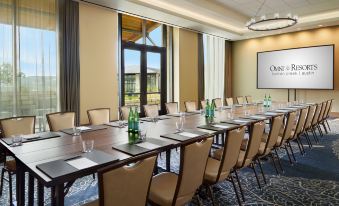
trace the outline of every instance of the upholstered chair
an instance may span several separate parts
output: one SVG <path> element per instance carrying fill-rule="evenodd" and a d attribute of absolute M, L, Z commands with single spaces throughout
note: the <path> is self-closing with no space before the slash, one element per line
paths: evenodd
<path fill-rule="evenodd" d="M 299 113 L 298 122 L 297 120 L 296 129 L 294 130 L 292 130 L 292 137 L 287 141 L 290 141 L 295 140 L 297 143 L 300 151 L 302 155 L 305 153 L 303 146 L 299 137 L 303 133 L 306 120 L 306 116 L 309 108 L 307 107 L 308 108 L 303 108 Z"/>
<path fill-rule="evenodd" d="M 223 101 L 221 98 L 216 98 L 214 99 L 213 100 L 213 101 L 215 105 L 216 108 L 219 108 L 223 106 L 222 100 Z"/>
<path fill-rule="evenodd" d="M 92 125 L 99 125 L 107 123 L 111 122 L 110 121 L 110 109 L 108 108 L 98 108 L 100 109 L 95 109 L 89 110 L 87 111 L 89 122 Z"/>
<path fill-rule="evenodd" d="M 245 96 L 247 103 L 253 103 L 253 100 L 252 96 Z"/>
<path fill-rule="evenodd" d="M 198 104 L 194 101 L 188 101 L 184 103 L 186 110 L 186 112 L 193 112 L 198 110 L 197 105 Z"/>
<path fill-rule="evenodd" d="M 196 191 L 202 184 L 207 160 L 212 143 L 213 138 L 211 137 L 199 142 L 188 143 L 181 146 L 180 155 L 181 157 L 180 170 L 178 175 L 174 173 L 168 172 L 161 173 L 153 177 L 150 190 L 149 197 L 149 202 L 153 205 L 169 206 L 174 205 L 184 205 L 187 203 L 189 203 L 196 193 Z"/>
<path fill-rule="evenodd" d="M 139 157 L 135 157 L 130 160 L 120 163 L 109 166 L 98 171 L 99 185 L 99 199 L 89 203 L 85 206 L 110 206 L 114 205 L 135 206 L 145 206 L 146 204 L 149 191 L 149 188 L 153 173 L 157 156 L 156 153 L 152 153 Z"/>
<path fill-rule="evenodd" d="M 59 131 L 61 130 L 75 127 L 75 112 L 58 112 L 56 113 L 51 113 L 46 115 L 50 130 L 53 131 Z"/>
<path fill-rule="evenodd" d="M 21 116 L 19 117 L 15 117 L 3 119 L 0 120 L 0 125 L 1 133 L 3 137 L 9 137 L 17 135 L 23 135 L 34 134 L 35 132 L 35 116 Z M 13 203 L 13 196 L 12 191 L 13 193 L 12 182 L 12 176 L 15 174 L 16 170 L 16 163 L 15 159 L 9 160 L 5 157 L 5 162 L 1 172 L 0 183 L 0 196 L 2 195 L 3 189 L 4 180 L 5 180 L 4 176 L 6 172 L 8 173 L 9 193 L 9 197 L 10 205 L 14 204 Z"/>
<path fill-rule="evenodd" d="M 150 104 L 148 105 L 144 105 L 145 116 L 148 117 L 152 118 L 160 116 L 159 115 L 159 109 L 157 104 Z"/>
<path fill-rule="evenodd" d="M 200 102 L 201 106 L 201 109 L 205 109 L 207 104 L 207 100 L 201 100 Z"/>
<path fill-rule="evenodd" d="M 235 129 L 226 131 L 226 135 L 228 137 L 226 138 L 222 153 L 220 160 L 209 157 L 207 161 L 207 164 L 204 177 L 204 184 L 208 189 L 213 201 L 213 205 L 215 205 L 215 201 L 212 186 L 218 183 L 226 180 L 230 180 L 234 188 L 239 205 L 241 205 L 240 199 L 233 178 L 232 174 L 230 174 L 233 170 L 233 168 L 237 162 L 240 151 L 240 147 L 245 133 L 245 127 L 240 127 Z"/>
<path fill-rule="evenodd" d="M 226 98 L 227 107 L 228 106 L 232 106 L 234 103 L 234 101 L 232 97 L 228 98 Z"/>
<path fill-rule="evenodd" d="M 247 102 L 244 101 L 244 97 L 242 96 L 238 96 L 237 98 L 236 96 L 237 104 L 243 104 Z"/>
<path fill-rule="evenodd" d="M 128 120 L 129 113 L 130 109 L 130 106 L 123 106 L 119 108 L 119 114 L 120 120 Z"/>
<path fill-rule="evenodd" d="M 165 103 L 165 107 L 166 107 L 167 114 L 175 114 L 179 112 L 178 107 L 178 103 L 176 102 L 167 102 L 169 103 Z"/>

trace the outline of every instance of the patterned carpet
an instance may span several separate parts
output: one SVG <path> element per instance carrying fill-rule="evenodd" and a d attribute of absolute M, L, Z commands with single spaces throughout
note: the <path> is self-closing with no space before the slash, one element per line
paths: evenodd
<path fill-rule="evenodd" d="M 243 169 L 240 173 L 241 182 L 244 190 L 246 201 L 243 205 L 339 205 L 339 119 L 335 119 L 330 121 L 332 131 L 320 139 L 320 144 L 314 144 L 313 149 L 309 149 L 304 138 L 303 141 L 306 152 L 305 156 L 301 156 L 296 145 L 293 145 L 296 156 L 298 162 L 292 166 L 289 164 L 288 159 L 284 151 L 279 151 L 282 161 L 282 165 L 286 172 L 277 176 L 271 161 L 264 162 L 263 167 L 268 182 L 261 191 L 258 187 L 252 170 L 248 169 Z M 81 179 L 77 180 L 70 190 L 65 200 L 65 205 L 74 206 L 81 205 L 97 198 L 97 181 L 92 178 L 92 176 L 88 176 Z M 217 201 L 219 205 L 237 205 L 233 188 L 230 182 L 221 182 L 213 188 Z M 178 172 L 179 153 L 173 150 L 171 159 L 172 171 Z M 0 205 L 8 205 L 8 184 L 5 183 L 3 195 L 0 199 Z M 50 194 L 48 188 L 45 191 L 45 205 L 50 205 Z M 213 205 L 209 199 L 203 192 L 202 197 L 204 205 Z M 159 160 L 159 165 L 164 166 L 164 154 Z M 188 205 L 195 205 L 195 203 L 191 203 Z M 263 186 L 262 178 L 261 182 Z"/>

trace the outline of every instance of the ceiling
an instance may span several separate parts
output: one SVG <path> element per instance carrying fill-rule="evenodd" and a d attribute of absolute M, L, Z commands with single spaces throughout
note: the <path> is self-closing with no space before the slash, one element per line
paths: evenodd
<path fill-rule="evenodd" d="M 169 0 L 87 0 L 85 1 L 112 8 L 122 12 L 131 14 L 155 21 L 171 25 L 214 35 L 231 40 L 238 40 L 290 32 L 328 26 L 339 25 L 339 0 Z M 245 26 L 246 23 L 252 16 L 271 15 L 278 12 L 282 16 L 291 13 L 299 16 L 298 24 L 292 27 L 275 31 L 263 32 L 256 32 L 248 30 Z M 259 12 L 258 11 L 263 2 L 265 2 Z"/>

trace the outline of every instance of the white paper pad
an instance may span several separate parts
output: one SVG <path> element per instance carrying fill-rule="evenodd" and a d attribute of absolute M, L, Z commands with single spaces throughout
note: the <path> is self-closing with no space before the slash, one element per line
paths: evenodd
<path fill-rule="evenodd" d="M 143 142 L 135 145 L 137 145 L 137 146 L 147 149 L 152 150 L 160 147 L 161 146 L 151 143 L 147 142 Z"/>
<path fill-rule="evenodd" d="M 81 126 L 79 127 L 76 128 L 82 130 L 80 131 L 90 130 L 91 128 L 84 126 Z"/>
<path fill-rule="evenodd" d="M 266 112 L 265 115 L 277 115 L 277 113 L 270 112 Z"/>
<path fill-rule="evenodd" d="M 78 169 L 79 170 L 87 168 L 94 166 L 95 166 L 98 164 L 92 161 L 87 158 L 83 157 L 82 157 L 80 158 L 79 158 L 67 161 L 66 162 L 70 165 Z"/>
<path fill-rule="evenodd" d="M 232 120 L 235 122 L 246 123 L 251 121 L 243 120 Z"/>
<path fill-rule="evenodd" d="M 214 124 L 213 127 L 225 129 L 230 127 L 231 126 L 224 125 Z"/>
<path fill-rule="evenodd" d="M 252 117 L 252 118 L 265 119 L 267 119 L 265 117 L 261 116 L 254 115 L 250 117 Z"/>
<path fill-rule="evenodd" d="M 196 137 L 200 136 L 200 135 L 192 133 L 186 132 L 182 132 L 177 134 L 180 134 L 178 135 L 189 137 Z"/>
<path fill-rule="evenodd" d="M 23 138 L 26 139 L 32 139 L 39 138 L 39 135 L 37 134 L 32 134 L 28 135 L 24 135 Z"/>
<path fill-rule="evenodd" d="M 275 110 L 278 112 L 288 112 L 285 110 Z"/>

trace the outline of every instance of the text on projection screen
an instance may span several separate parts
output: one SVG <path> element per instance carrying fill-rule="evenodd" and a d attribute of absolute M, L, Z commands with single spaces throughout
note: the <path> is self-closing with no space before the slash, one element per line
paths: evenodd
<path fill-rule="evenodd" d="M 319 89 L 333 89 L 333 45 L 322 46 L 303 48 L 283 50 L 268 52 L 258 52 L 257 60 L 258 62 L 258 88 L 274 88 Z"/>

